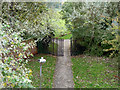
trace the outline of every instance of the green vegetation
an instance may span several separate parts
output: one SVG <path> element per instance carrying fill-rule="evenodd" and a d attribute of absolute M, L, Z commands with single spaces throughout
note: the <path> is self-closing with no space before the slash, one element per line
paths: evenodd
<path fill-rule="evenodd" d="M 118 88 L 118 78 L 116 77 L 118 72 L 117 61 L 116 59 L 103 58 L 101 57 L 102 58 L 86 56 L 81 56 L 79 57 L 73 57 L 72 60 L 73 65 L 72 66 L 73 74 L 74 78 L 75 88 Z"/>
<path fill-rule="evenodd" d="M 56 38 L 62 35 L 70 33 L 70 31 L 68 31 L 65 24 L 65 20 L 62 19 L 62 16 L 59 11 L 56 11 L 57 14 L 56 14 L 58 18 L 55 20 L 56 19 L 52 20 L 56 22 L 52 22 L 54 23 L 52 24 L 57 26 L 54 33 L 55 34 L 55 38 Z"/>
<path fill-rule="evenodd" d="M 106 2 L 101 3 L 95 2 L 88 3 L 82 2 L 65 2 L 62 7 L 62 11 L 61 12 L 63 16 L 64 21 L 65 19 L 65 24 L 67 28 L 71 33 L 74 40 L 77 40 L 76 43 L 75 49 L 81 51 L 79 50 L 83 47 L 86 48 L 82 51 L 80 52 L 84 52 L 81 54 L 87 54 L 97 56 L 109 56 L 110 54 L 115 57 L 118 55 L 120 43 L 118 40 L 120 38 L 119 29 L 120 27 L 117 25 L 120 23 L 118 19 L 118 18 L 120 15 L 118 7 L 119 4 L 115 2 L 106 3 Z M 101 42 L 105 41 L 104 44 Z"/>
<path fill-rule="evenodd" d="M 58 38 L 60 39 L 70 39 L 72 36 L 72 34 L 69 34 L 65 35 L 61 37 Z"/>
<path fill-rule="evenodd" d="M 30 80 L 31 74 L 31 70 L 27 69 L 25 66 L 26 63 L 27 65 L 27 58 L 31 56 L 33 56 L 29 49 L 35 47 L 33 46 L 37 46 L 35 42 L 44 41 L 46 42 L 45 38 L 48 42 L 51 37 L 52 38 L 55 29 L 56 31 L 57 27 L 58 29 L 57 24 L 54 24 L 55 20 L 57 20 L 57 13 L 52 8 L 48 8 L 45 3 L 41 2 L 0 2 L 0 8 L 3 10 L 0 10 L 0 13 L 2 13 L 2 16 L 0 16 L 0 40 L 0 88 L 33 88 L 32 84 L 30 83 L 35 83 Z M 23 42 L 26 40 L 31 40 L 29 39 L 33 39 L 33 42 L 28 43 L 30 44 Z M 51 63 L 51 65 L 55 64 L 50 62 L 48 66 L 49 68 Z M 52 84 L 47 82 L 50 82 L 52 81 L 48 81 L 46 82 L 50 85 Z M 44 46 L 46 47 L 48 45 L 49 41 L 46 46 L 45 44 Z M 51 87 L 46 85 L 45 87 Z M 50 77 L 52 76 L 51 74 Z"/>
<path fill-rule="evenodd" d="M 35 56 L 34 58 L 30 60 L 26 66 L 27 67 L 31 69 L 32 71 L 33 77 L 31 78 L 33 82 L 32 83 L 33 86 L 35 87 L 39 87 L 40 85 L 40 62 L 39 64 L 38 59 L 41 59 L 39 58 L 44 57 L 46 60 L 46 64 L 45 62 L 42 66 L 42 81 L 41 79 L 42 85 L 41 83 L 42 88 L 52 88 L 53 82 L 53 76 L 55 68 L 56 60 L 56 58 L 52 56 L 48 55 L 38 55 L 40 56 Z"/>
<path fill-rule="evenodd" d="M 42 56 L 35 57 L 27 63 L 28 58 L 33 56 L 29 49 L 37 46 L 39 51 L 44 51 L 43 46 L 45 47 L 45 51 L 46 53 L 49 45 L 49 51 L 52 51 L 52 43 L 49 42 L 53 37 L 61 39 L 68 39 L 72 36 L 75 41 L 76 38 L 76 45 L 74 41 L 73 43 L 74 49 L 83 53 L 81 54 L 85 54 L 97 56 L 105 56 L 109 55 L 114 57 L 119 56 L 120 52 L 120 25 L 118 25 L 120 22 L 119 18 L 120 16 L 119 9 L 120 3 L 116 2 L 103 2 L 105 3 L 97 2 L 86 3 L 84 2 L 73 2 L 71 3 L 67 2 L 63 4 L 61 3 L 55 3 L 55 9 L 51 7 L 53 7 L 53 3 L 35 2 L 0 2 L 0 9 L 1 7 L 0 13 L 3 13 L 0 17 L 1 22 L 0 23 L 0 81 L 0 88 L 33 88 L 33 86 L 38 87 L 40 79 L 39 78 L 39 64 L 36 60 Z M 82 58 L 72 58 L 73 63 L 73 67 L 75 87 L 117 87 L 117 81 L 113 75 L 117 75 L 115 64 L 116 64 L 116 60 L 109 60 L 101 58 L 102 59 Z M 43 74 L 44 74 L 43 78 L 42 87 L 51 88 L 53 81 L 53 75 L 55 67 L 56 58 L 46 55 L 42 55 L 48 60 L 43 66 Z M 55 44 L 54 52 L 57 53 L 57 44 L 53 43 Z M 26 40 L 32 40 L 29 44 L 24 42 Z M 33 78 L 32 76 L 30 68 L 33 70 Z M 83 46 L 86 49 L 82 51 Z M 43 44 L 40 44 L 37 42 L 41 42 Z M 25 67 L 26 64 L 29 69 Z M 36 45 L 36 41 L 38 44 L 40 45 Z M 62 5 L 62 12 L 61 10 Z"/>

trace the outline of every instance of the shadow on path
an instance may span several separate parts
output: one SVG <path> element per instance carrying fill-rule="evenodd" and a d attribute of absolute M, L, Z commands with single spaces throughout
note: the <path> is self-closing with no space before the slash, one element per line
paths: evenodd
<path fill-rule="evenodd" d="M 72 64 L 71 63 L 70 48 L 70 41 L 71 40 L 67 39 L 65 40 L 64 41 L 64 56 L 58 56 L 57 59 L 56 67 L 55 71 L 54 80 L 53 88 L 73 88 L 74 86 L 73 79 L 73 75 L 71 66 Z"/>

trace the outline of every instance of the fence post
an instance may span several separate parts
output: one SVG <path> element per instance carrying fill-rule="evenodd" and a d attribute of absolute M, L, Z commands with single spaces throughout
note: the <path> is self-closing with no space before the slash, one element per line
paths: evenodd
<path fill-rule="evenodd" d="M 56 56 L 58 56 L 58 51 L 59 45 L 56 52 Z M 56 42 L 58 46 L 58 39 L 56 39 Z"/>
<path fill-rule="evenodd" d="M 76 40 L 77 42 L 76 38 L 74 41 L 74 51 L 73 51 L 76 56 L 77 49 L 76 51 Z"/>
<path fill-rule="evenodd" d="M 62 39 L 61 40 L 61 53 L 60 51 L 61 55 L 59 56 L 63 56 L 63 46 L 62 48 L 63 44 Z"/>
<path fill-rule="evenodd" d="M 63 40 L 63 57 L 64 55 L 64 38 Z"/>
<path fill-rule="evenodd" d="M 71 57 L 72 55 L 72 37 L 70 38 L 71 44 L 71 48 L 70 53 L 71 51 Z"/>

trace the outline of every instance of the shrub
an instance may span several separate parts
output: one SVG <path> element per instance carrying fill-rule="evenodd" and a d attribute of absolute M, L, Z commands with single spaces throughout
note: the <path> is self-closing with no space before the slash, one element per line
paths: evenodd
<path fill-rule="evenodd" d="M 26 64 L 28 60 L 23 61 L 25 60 L 23 59 L 28 57 L 27 56 L 33 55 L 29 52 L 25 55 L 26 50 L 28 49 L 29 45 L 26 44 L 22 42 L 22 38 L 20 37 L 19 33 L 14 32 L 13 34 L 12 32 L 12 34 L 1 29 L 0 32 L 0 71 L 1 75 L 0 82 L 1 80 L 0 85 L 1 87 L 10 88 L 28 88 L 33 87 L 31 83 L 30 77 L 32 77 L 32 71 L 29 69 L 25 67 L 25 63 Z M 6 28 L 6 26 L 2 26 L 2 28 Z M 19 50 L 18 48 L 19 46 Z"/>

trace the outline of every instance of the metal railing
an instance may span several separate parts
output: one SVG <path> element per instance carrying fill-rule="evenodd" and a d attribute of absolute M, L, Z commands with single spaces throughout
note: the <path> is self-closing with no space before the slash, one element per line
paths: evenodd
<path fill-rule="evenodd" d="M 38 53 L 49 54 L 51 54 L 57 56 L 64 56 L 64 39 L 60 39 L 52 38 L 50 43 L 48 44 L 50 45 L 45 45 L 45 43 L 41 42 L 39 42 L 37 43 L 38 47 L 37 45 Z"/>

